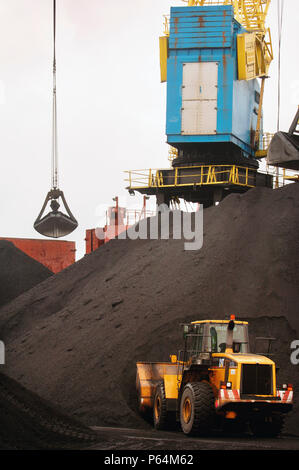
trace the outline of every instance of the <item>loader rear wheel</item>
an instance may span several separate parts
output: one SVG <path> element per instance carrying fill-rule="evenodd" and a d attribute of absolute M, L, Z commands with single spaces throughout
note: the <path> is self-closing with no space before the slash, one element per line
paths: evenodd
<path fill-rule="evenodd" d="M 180 421 L 183 432 L 188 435 L 201 434 L 208 433 L 212 427 L 215 415 L 215 408 L 214 404 L 215 400 L 213 391 L 208 382 L 200 382 L 198 383 L 187 383 L 183 391 L 180 403 Z"/>
<path fill-rule="evenodd" d="M 167 429 L 169 423 L 168 422 L 168 416 L 166 404 L 166 399 L 165 392 L 164 383 L 160 383 L 157 387 L 154 399 L 153 414 L 154 427 L 158 430 L 162 430 Z"/>

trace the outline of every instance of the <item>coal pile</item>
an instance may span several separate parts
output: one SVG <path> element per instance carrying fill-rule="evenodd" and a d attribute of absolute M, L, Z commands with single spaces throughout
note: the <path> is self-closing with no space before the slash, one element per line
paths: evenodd
<path fill-rule="evenodd" d="M 224 318 L 233 313 L 236 317 L 250 322 L 251 344 L 255 336 L 269 336 L 278 338 L 273 347 L 275 360 L 280 368 L 279 383 L 290 382 L 294 384 L 295 394 L 299 392 L 299 376 L 296 368 L 290 361 L 290 343 L 299 337 L 299 185 L 292 184 L 277 190 L 256 187 L 243 195 L 230 195 L 217 206 L 204 210 L 204 243 L 202 249 L 195 251 L 184 251 L 184 240 L 113 240 L 59 274 L 48 279 L 0 310 L 0 337 L 6 343 L 6 359 L 5 372 L 42 397 L 62 407 L 64 411 L 90 425 L 114 425 L 128 427 L 142 427 L 147 425 L 136 413 L 135 380 L 135 361 L 140 360 L 165 361 L 182 346 L 181 322 L 211 318 Z M 298 430 L 299 410 L 296 406 L 287 422 L 287 430 L 292 433 Z"/>
<path fill-rule="evenodd" d="M 5 240 L 0 240 L 0 307 L 9 302 L 18 296 L 46 279 L 53 274 L 50 270 L 17 248 L 12 243 Z"/>
<path fill-rule="evenodd" d="M 0 372 L 0 450 L 32 450 L 47 449 L 80 448 L 92 443 L 96 440 L 96 436 L 90 429 L 73 419 L 66 416 L 59 410 L 26 389 L 10 378 Z"/>

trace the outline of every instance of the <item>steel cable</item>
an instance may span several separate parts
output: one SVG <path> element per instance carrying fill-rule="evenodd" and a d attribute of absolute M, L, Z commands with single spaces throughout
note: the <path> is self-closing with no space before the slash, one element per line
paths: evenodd
<path fill-rule="evenodd" d="M 277 122 L 277 132 L 279 131 L 280 127 L 280 119 L 281 97 L 281 50 L 282 36 L 283 16 L 284 4 L 284 0 L 278 0 L 278 34 L 279 44 L 278 65 L 278 101 Z"/>
<path fill-rule="evenodd" d="M 57 104 L 56 81 L 56 0 L 53 0 L 53 97 L 52 120 L 52 188 L 57 190 L 58 186 L 58 163 L 57 140 Z"/>

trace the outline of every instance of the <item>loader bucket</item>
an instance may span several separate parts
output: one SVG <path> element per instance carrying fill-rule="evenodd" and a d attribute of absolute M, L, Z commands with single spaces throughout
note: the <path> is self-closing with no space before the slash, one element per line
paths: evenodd
<path fill-rule="evenodd" d="M 299 170 L 299 135 L 292 134 L 285 132 L 277 132 L 272 139 L 268 149 L 267 159 L 267 163 L 270 165 L 293 170 Z"/>
<path fill-rule="evenodd" d="M 139 411 L 143 413 L 147 410 L 152 408 L 153 406 L 155 391 L 158 383 L 167 380 L 167 375 L 173 378 L 176 385 L 177 385 L 177 364 L 173 363 L 167 363 L 163 362 L 159 363 L 141 362 L 137 362 L 136 365 L 137 368 L 136 373 L 136 388 L 138 397 L 139 405 Z M 167 381 L 164 385 L 167 387 Z"/>

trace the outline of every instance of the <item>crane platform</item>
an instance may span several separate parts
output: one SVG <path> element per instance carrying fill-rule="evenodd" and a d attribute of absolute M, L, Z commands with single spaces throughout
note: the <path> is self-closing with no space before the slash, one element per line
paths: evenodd
<path fill-rule="evenodd" d="M 273 188 L 273 176 L 259 172 L 255 169 L 236 165 L 195 165 L 193 166 L 188 166 L 154 170 L 153 169 L 141 170 L 131 170 L 126 172 L 127 176 L 126 181 L 128 185 L 126 189 L 131 193 L 136 191 L 142 194 L 153 195 L 157 196 L 157 202 L 168 204 L 172 198 L 182 198 L 189 202 L 197 202 L 202 203 L 206 207 L 222 199 L 228 195 L 237 192 L 242 193 L 252 188 L 261 186 Z"/>

